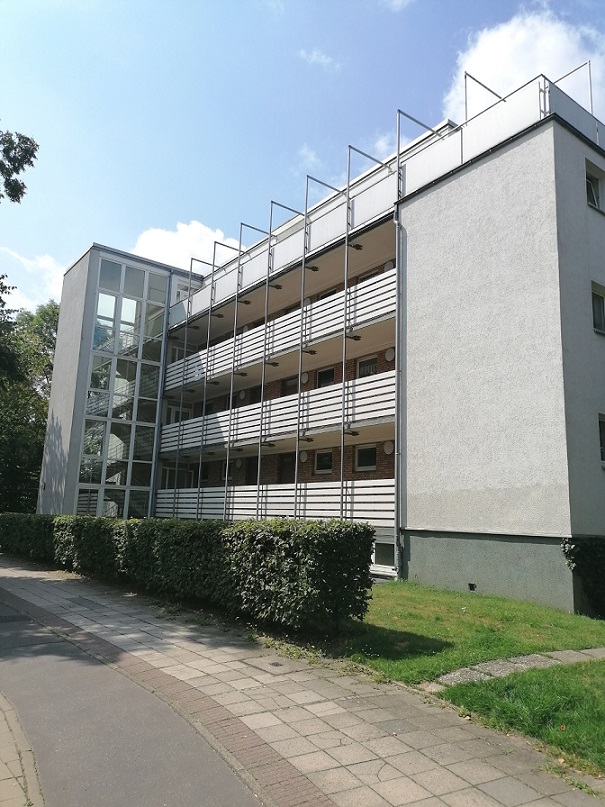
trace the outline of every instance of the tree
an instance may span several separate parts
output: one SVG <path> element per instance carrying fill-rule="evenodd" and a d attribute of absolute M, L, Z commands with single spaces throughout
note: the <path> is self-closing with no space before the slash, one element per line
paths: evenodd
<path fill-rule="evenodd" d="M 28 166 L 32 166 L 37 155 L 38 145 L 33 139 L 20 133 L 15 133 L 0 130 L 0 203 L 5 196 L 11 202 L 20 202 L 26 190 L 25 183 L 17 178 Z"/>
<path fill-rule="evenodd" d="M 13 321 L 8 315 L 0 325 L 6 327 L 4 333 L 4 348 L 14 356 L 14 373 L 0 373 L 0 417 L 2 425 L 0 432 L 0 511 L 31 512 L 35 510 L 39 477 L 44 443 L 59 306 L 53 300 L 37 308 L 35 313 L 19 311 Z M 7 310 L 5 306 L 0 311 L 0 319 Z"/>

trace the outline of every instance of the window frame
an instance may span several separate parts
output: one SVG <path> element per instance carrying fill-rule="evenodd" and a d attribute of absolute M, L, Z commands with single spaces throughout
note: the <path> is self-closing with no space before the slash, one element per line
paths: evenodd
<path fill-rule="evenodd" d="M 333 473 L 333 449 L 319 449 L 315 451 L 314 456 L 314 475 L 328 475 Z M 318 468 L 318 460 L 319 456 L 326 456 L 329 455 L 330 459 L 330 468 Z"/>
<path fill-rule="evenodd" d="M 602 293 L 593 283 L 592 290 L 592 310 L 593 328 L 596 333 L 605 335 L 605 289 Z M 598 311 L 597 313 L 596 307 L 598 307 Z"/>
<path fill-rule="evenodd" d="M 335 369 L 333 366 L 325 368 L 316 371 L 316 389 L 324 388 L 331 386 L 335 384 Z M 332 380 L 326 383 L 320 383 L 320 374 L 331 373 L 331 378 Z"/>
<path fill-rule="evenodd" d="M 374 355 L 367 356 L 357 359 L 356 372 L 356 379 L 362 379 L 369 378 L 379 374 L 378 355 L 374 353 Z M 376 372 L 366 374 L 362 375 L 360 372 L 360 368 L 363 362 L 375 362 L 376 368 Z"/>
<path fill-rule="evenodd" d="M 362 473 L 376 471 L 377 469 L 377 444 L 362 444 L 355 446 L 354 463 L 354 471 Z M 373 465 L 361 465 L 359 461 L 359 451 L 369 449 L 374 449 L 375 460 Z"/>

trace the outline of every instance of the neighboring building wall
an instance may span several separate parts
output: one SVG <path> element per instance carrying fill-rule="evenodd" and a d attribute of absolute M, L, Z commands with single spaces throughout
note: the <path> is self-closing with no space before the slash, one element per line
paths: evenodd
<path fill-rule="evenodd" d="M 570 522 L 559 303 L 553 138 L 551 122 L 501 148 L 401 205 L 407 284 L 407 412 L 402 413 L 407 442 L 407 529 L 484 534 L 560 536 L 569 534 Z"/>
<path fill-rule="evenodd" d="M 594 283 L 605 293 L 605 213 L 590 206 L 587 201 L 586 178 L 586 159 L 599 168 L 605 177 L 605 156 L 560 126 L 555 129 L 555 166 L 557 182 L 557 224 L 558 230 L 564 375 L 571 505 L 571 534 L 605 534 L 605 474 L 602 469 L 599 434 L 599 414 L 605 415 L 605 335 L 595 332 L 592 309 L 592 292 Z M 601 206 L 605 200 L 605 184 L 601 179 Z"/>

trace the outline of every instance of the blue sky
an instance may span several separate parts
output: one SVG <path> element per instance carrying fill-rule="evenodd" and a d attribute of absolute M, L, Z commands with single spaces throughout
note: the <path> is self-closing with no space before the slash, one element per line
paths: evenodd
<path fill-rule="evenodd" d="M 348 143 L 382 158 L 393 150 L 397 107 L 433 126 L 447 116 L 460 122 L 461 71 L 465 68 L 503 95 L 542 71 L 553 79 L 591 58 L 597 116 L 605 120 L 605 3 L 601 0 L 558 0 L 520 3 L 507 0 L 15 0 L 0 0 L 0 128 L 27 133 L 40 143 L 39 159 L 24 177 L 29 190 L 21 205 L 0 204 L 0 269 L 16 287 L 11 305 L 31 307 L 59 295 L 61 274 L 94 241 L 188 267 L 188 256 L 210 258 L 214 239 L 238 238 L 240 221 L 266 229 L 271 199 L 298 209 L 304 204 L 305 175 L 309 173 L 333 184 L 343 180 Z M 561 86 L 587 104 L 586 71 Z M 478 89 L 471 100 L 477 110 L 485 100 Z M 412 139 L 421 132 L 411 123 L 403 133 Z"/>

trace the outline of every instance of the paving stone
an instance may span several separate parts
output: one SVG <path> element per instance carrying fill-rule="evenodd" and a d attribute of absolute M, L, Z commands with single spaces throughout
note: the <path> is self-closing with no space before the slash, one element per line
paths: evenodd
<path fill-rule="evenodd" d="M 385 736 L 385 732 L 371 724 L 362 724 L 342 728 L 341 731 L 348 736 L 357 741 L 366 741 L 372 739 L 380 738 Z"/>
<path fill-rule="evenodd" d="M 549 654 L 531 654 L 512 657 L 508 660 L 514 664 L 517 672 L 537 668 L 547 668 L 559 663 L 561 663 L 555 659 L 549 657 Z"/>
<path fill-rule="evenodd" d="M 287 739 L 291 739 L 300 736 L 290 725 L 281 723 L 278 725 L 271 726 L 264 728 L 255 728 L 254 730 L 256 734 L 264 740 L 269 743 Z"/>
<path fill-rule="evenodd" d="M 493 677 L 504 677 L 519 670 L 515 665 L 515 664 L 507 660 L 494 660 L 472 665 L 472 669 L 479 671 Z"/>
<path fill-rule="evenodd" d="M 350 790 L 359 786 L 359 780 L 345 768 L 338 767 L 333 769 L 311 773 L 307 776 L 323 793 L 330 794 Z"/>
<path fill-rule="evenodd" d="M 323 751 L 316 751 L 299 756 L 292 757 L 288 760 L 300 771 L 305 774 L 329 769 L 338 767 L 341 764 L 331 756 Z"/>
<path fill-rule="evenodd" d="M 388 803 L 394 807 L 401 805 L 407 805 L 415 801 L 417 802 L 430 797 L 432 794 L 424 788 L 406 776 L 377 784 L 373 787 Z"/>
<path fill-rule="evenodd" d="M 269 712 L 263 712 L 245 716 L 240 718 L 245 725 L 252 729 L 265 728 L 280 725 L 284 725 L 282 721 L 277 717 Z"/>
<path fill-rule="evenodd" d="M 559 805 L 564 805 L 564 807 L 596 807 L 599 803 L 594 797 L 578 790 L 574 790 L 567 793 L 552 796 L 552 800 Z"/>
<path fill-rule="evenodd" d="M 379 758 L 346 766 L 348 770 L 366 785 L 373 785 L 385 781 L 401 777 L 401 772 L 391 766 L 382 759 Z"/>
<path fill-rule="evenodd" d="M 375 759 L 376 755 L 366 747 L 359 743 L 350 743 L 352 744 L 342 746 L 334 747 L 328 750 L 328 753 L 342 765 L 350 765 Z"/>
<path fill-rule="evenodd" d="M 364 745 L 374 752 L 378 756 L 383 757 L 387 757 L 404 753 L 413 750 L 399 738 L 393 736 L 387 735 L 382 737 L 364 741 Z"/>
<path fill-rule="evenodd" d="M 560 778 L 546 773 L 542 771 L 532 773 L 522 774 L 517 777 L 523 783 L 545 796 L 552 796 L 558 794 L 564 793 L 569 791 L 569 785 Z"/>
<path fill-rule="evenodd" d="M 477 785 L 503 777 L 507 775 L 501 770 L 490 765 L 484 761 L 480 760 L 473 760 L 471 761 L 464 761 L 448 765 L 447 769 L 466 780 L 470 784 Z"/>
<path fill-rule="evenodd" d="M 545 761 L 542 756 L 536 752 L 527 750 L 523 751 L 518 751 L 512 754 L 508 753 L 493 755 L 486 760 L 488 764 L 500 769 L 509 775 L 513 776 L 538 770 Z"/>
<path fill-rule="evenodd" d="M 376 791 L 366 786 L 356 788 L 342 793 L 332 794 L 332 800 L 338 805 L 342 805 L 342 807 L 389 807 L 390 803 L 377 794 Z"/>
<path fill-rule="evenodd" d="M 574 663 L 583 662 L 591 660 L 585 653 L 572 650 L 564 650 L 560 651 L 554 651 L 546 654 L 551 658 L 562 663 Z"/>
<path fill-rule="evenodd" d="M 417 751 L 411 751 L 406 753 L 386 758 L 387 762 L 407 776 L 433 769 L 438 767 L 437 763 L 432 759 Z"/>
<path fill-rule="evenodd" d="M 412 775 L 410 778 L 434 795 L 438 796 L 467 788 L 469 783 L 445 768 L 436 768 L 431 770 Z"/>
<path fill-rule="evenodd" d="M 281 740 L 270 743 L 271 747 L 281 755 L 286 758 L 304 755 L 316 751 L 316 747 L 304 737 L 296 737 L 289 739 Z"/>
<path fill-rule="evenodd" d="M 525 784 L 512 777 L 505 777 L 478 786 L 481 791 L 488 794 L 507 807 L 518 807 L 539 798 L 542 794 Z"/>
<path fill-rule="evenodd" d="M 605 646 L 604 648 L 600 648 L 586 649 L 581 652 L 592 657 L 596 659 L 605 659 Z"/>
<path fill-rule="evenodd" d="M 323 750 L 327 750 L 333 748 L 353 744 L 355 741 L 337 730 L 333 730 L 315 734 L 309 735 L 308 738 L 314 745 Z"/>
<path fill-rule="evenodd" d="M 440 798 L 450 807 L 502 807 L 502 803 L 497 801 L 487 794 L 477 790 L 460 790 L 452 794 L 445 794 Z"/>
<path fill-rule="evenodd" d="M 490 676 L 477 670 L 470 668 L 462 668 L 460 669 L 441 676 L 437 679 L 438 683 L 448 686 L 464 683 L 470 683 L 484 680 L 488 680 Z"/>
<path fill-rule="evenodd" d="M 295 723 L 296 731 L 303 736 L 310 736 L 315 735 L 332 730 L 330 725 L 324 721 L 318 718 L 311 718 L 310 720 L 298 721 Z"/>

